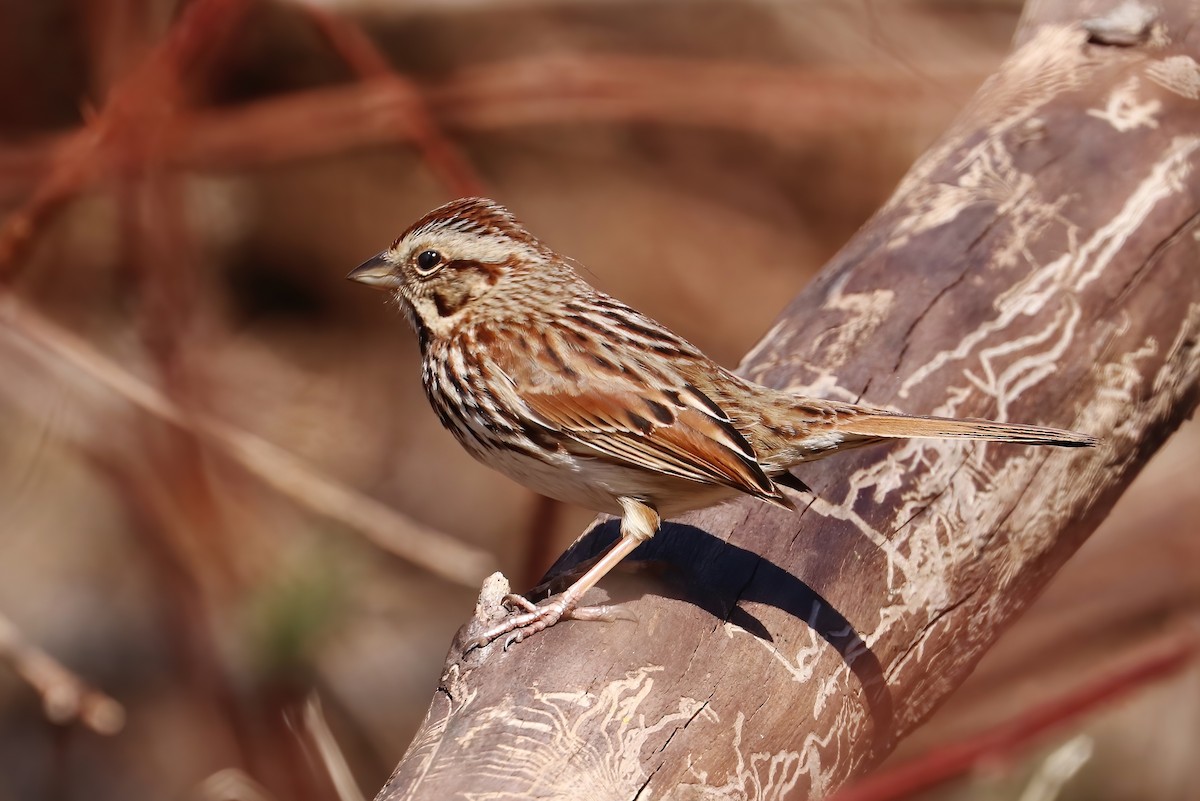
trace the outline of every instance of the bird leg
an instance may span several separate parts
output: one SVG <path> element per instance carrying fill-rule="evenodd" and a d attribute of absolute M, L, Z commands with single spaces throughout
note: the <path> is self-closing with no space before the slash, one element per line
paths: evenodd
<path fill-rule="evenodd" d="M 601 553 L 584 560 L 553 576 L 530 589 L 520 597 L 528 602 L 529 598 L 547 598 L 563 591 L 580 578 L 604 556 L 608 548 Z M 517 606 L 525 606 L 519 602 L 513 602 Z"/>
<path fill-rule="evenodd" d="M 467 650 L 480 647 L 506 635 L 505 648 L 553 625 L 562 619 L 611 621 L 617 619 L 631 619 L 627 612 L 617 607 L 607 605 L 586 607 L 577 606 L 584 595 L 641 543 L 651 538 L 658 529 L 660 519 L 655 509 L 647 503 L 631 498 L 620 498 L 622 508 L 621 537 L 578 579 L 564 591 L 540 604 L 534 604 L 521 596 L 511 595 L 504 600 L 525 610 L 506 619 L 472 641 Z"/>

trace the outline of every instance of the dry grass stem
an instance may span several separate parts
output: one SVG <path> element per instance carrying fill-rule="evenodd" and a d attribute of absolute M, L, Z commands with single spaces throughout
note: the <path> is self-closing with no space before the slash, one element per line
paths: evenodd
<path fill-rule="evenodd" d="M 354 778 L 344 755 L 325 718 L 319 696 L 313 692 L 304 703 L 303 722 L 306 732 L 315 744 L 322 762 L 338 795 L 339 801 L 366 801 Z"/>
<path fill-rule="evenodd" d="M 41 696 L 45 716 L 53 723 L 63 725 L 77 721 L 100 735 L 114 735 L 121 731 L 125 722 L 125 710 L 119 702 L 101 691 L 93 688 L 41 649 L 28 641 L 8 618 L 0 614 L 0 661 L 5 662 Z"/>
<path fill-rule="evenodd" d="M 197 786 L 193 794 L 198 801 L 276 801 L 275 797 L 265 787 L 243 771 L 235 768 L 228 768 L 212 774 Z"/>
<path fill-rule="evenodd" d="M 454 583 L 473 588 L 495 569 L 492 555 L 412 521 L 383 504 L 323 474 L 294 455 L 260 437 L 201 412 L 184 411 L 159 390 L 143 381 L 78 337 L 24 305 L 11 292 L 0 295 L 0 323 L 41 350 L 47 356 L 75 368 L 78 376 L 90 378 L 146 412 L 196 435 L 212 445 L 257 478 L 305 508 L 355 529 L 377 546 Z"/>

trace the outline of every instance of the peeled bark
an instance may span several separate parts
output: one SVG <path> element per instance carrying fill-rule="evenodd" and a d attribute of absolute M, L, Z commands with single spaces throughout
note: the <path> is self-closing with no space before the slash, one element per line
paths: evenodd
<path fill-rule="evenodd" d="M 506 651 L 498 644 L 464 654 L 462 645 L 496 609 L 489 601 L 459 635 L 421 731 L 378 798 L 752 799 L 822 797 L 876 763 L 955 689 L 989 646 L 1092 531 L 1151 454 L 1195 407 L 1200 373 L 1200 232 L 1200 69 L 1195 21 L 1179 0 L 1164 10 L 1127 4 L 1086 21 L 1070 17 L 1076 4 L 1035 3 L 1021 33 L 1022 44 L 947 134 L 916 164 L 888 203 L 794 302 L 742 366 L 743 373 L 766 384 L 916 413 L 987 418 L 1076 429 L 1103 438 L 1100 448 L 1073 450 L 929 441 L 875 447 L 808 465 L 797 473 L 816 493 L 795 514 L 746 499 L 672 521 L 630 560 L 638 568 L 609 577 L 600 593 L 636 615 L 638 622 L 565 622 Z M 601 521 L 559 562 L 558 571 L 595 554 L 616 536 L 615 524 Z"/>

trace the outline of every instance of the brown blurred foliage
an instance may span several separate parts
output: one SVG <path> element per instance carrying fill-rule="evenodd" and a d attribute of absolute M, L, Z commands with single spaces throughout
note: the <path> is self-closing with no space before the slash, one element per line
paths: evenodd
<path fill-rule="evenodd" d="M 1016 1 L 926 0 L 623 2 L 580 0 L 306 4 L 257 0 L 0 0 L 0 659 L 0 743 L 0 798 L 347 798 L 380 786 L 422 715 L 452 633 L 469 614 L 478 579 L 492 562 L 522 586 L 531 584 L 592 515 L 545 502 L 470 460 L 438 426 L 421 392 L 416 347 L 403 322 L 374 295 L 341 279 L 419 214 L 453 196 L 483 191 L 505 203 L 552 245 L 586 265 L 592 281 L 673 327 L 724 363 L 733 365 L 804 282 L 863 221 L 1004 54 L 1020 9 Z M 1197 612 L 1196 432 L 1184 431 L 1043 599 L 908 751 L 918 754 L 1044 700 Z M 1056 736 L 1090 738 L 1089 796 L 1132 799 L 1152 793 L 1118 783 L 1125 765 L 1155 777 L 1157 798 L 1194 795 L 1200 726 L 1200 673 L 1194 666 L 1121 711 Z M 1041 763 L 1037 753 L 1002 773 L 1013 786 L 983 791 L 1013 797 Z"/>

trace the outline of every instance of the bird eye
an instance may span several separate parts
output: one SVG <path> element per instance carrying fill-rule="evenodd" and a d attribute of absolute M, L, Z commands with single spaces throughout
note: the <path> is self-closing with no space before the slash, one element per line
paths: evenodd
<path fill-rule="evenodd" d="M 425 274 L 428 274 L 435 270 L 442 262 L 442 257 L 440 253 L 434 250 L 427 250 L 420 253 L 416 259 L 416 265 L 419 271 Z"/>

